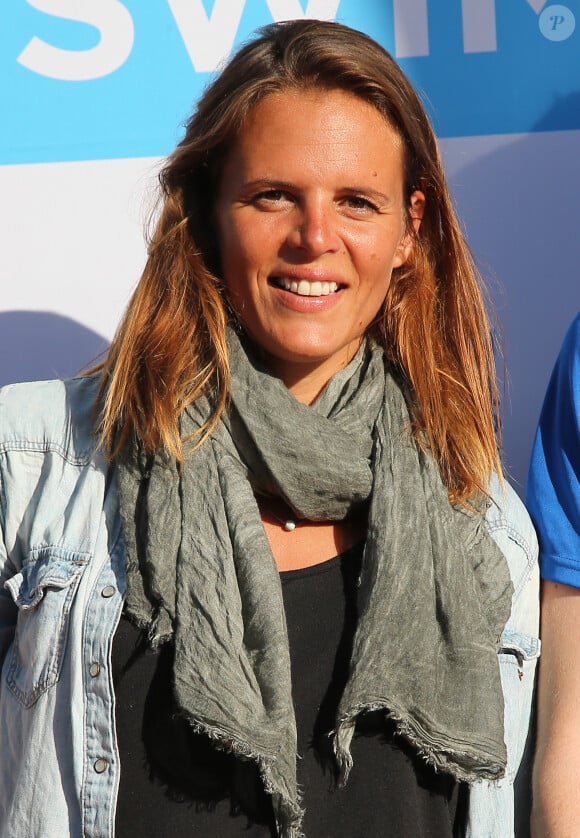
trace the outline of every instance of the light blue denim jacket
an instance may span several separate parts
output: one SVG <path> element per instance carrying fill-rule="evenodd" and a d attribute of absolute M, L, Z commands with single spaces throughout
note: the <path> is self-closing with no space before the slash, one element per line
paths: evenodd
<path fill-rule="evenodd" d="M 0 391 L 0 814 L 1 838 L 62 838 L 66 835 L 87 838 L 111 838 L 114 833 L 114 817 L 120 769 L 115 730 L 111 654 L 112 639 L 121 613 L 125 586 L 123 545 L 114 477 L 89 430 L 97 386 L 93 378 L 9 386 Z M 466 834 L 472 838 L 509 838 L 513 833 L 513 784 L 527 735 L 538 646 L 538 578 L 535 535 L 524 507 L 509 486 L 502 494 L 496 480 L 491 490 L 498 504 L 490 506 L 486 524 L 508 560 L 515 588 L 512 613 L 504 633 L 500 663 L 505 699 L 505 721 L 508 766 L 505 778 L 496 784 L 482 783 L 473 786 Z"/>

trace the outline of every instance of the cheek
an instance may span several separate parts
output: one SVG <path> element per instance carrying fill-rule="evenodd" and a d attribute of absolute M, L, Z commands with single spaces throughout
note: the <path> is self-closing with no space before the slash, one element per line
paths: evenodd
<path fill-rule="evenodd" d="M 222 259 L 222 264 L 231 266 L 238 270 L 250 271 L 259 267 L 264 256 L 267 246 L 265 238 L 259 230 L 248 230 L 246 225 L 242 225 L 231 223 L 223 232 L 220 238 L 220 248 Z"/>
<path fill-rule="evenodd" d="M 373 269 L 368 271 L 367 276 L 366 294 L 364 295 L 363 312 L 363 316 L 366 320 L 368 326 L 374 320 L 381 310 L 391 282 L 391 265 L 378 255 L 373 256 L 369 258 Z"/>
<path fill-rule="evenodd" d="M 220 259 L 222 278 L 225 285 L 231 296 L 246 296 L 249 284 L 249 278 L 252 273 L 248 253 L 236 236 L 226 236 L 220 242 Z"/>

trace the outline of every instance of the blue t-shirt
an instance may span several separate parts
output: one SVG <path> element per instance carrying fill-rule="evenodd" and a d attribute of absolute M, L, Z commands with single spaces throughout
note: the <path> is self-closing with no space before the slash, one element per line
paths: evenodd
<path fill-rule="evenodd" d="M 541 571 L 543 578 L 580 588 L 580 315 L 578 315 L 566 335 L 548 387 L 533 448 L 527 491 L 527 505 L 539 535 Z"/>

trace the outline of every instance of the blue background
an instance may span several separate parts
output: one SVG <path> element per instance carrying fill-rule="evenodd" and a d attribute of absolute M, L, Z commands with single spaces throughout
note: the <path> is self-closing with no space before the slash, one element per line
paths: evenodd
<path fill-rule="evenodd" d="M 0 133 L 0 164 L 166 155 L 179 139 L 182 125 L 211 73 L 196 73 L 166 0 L 123 0 L 134 22 L 134 46 L 126 62 L 110 75 L 90 81 L 63 81 L 44 77 L 20 65 L 16 59 L 34 35 L 60 49 L 85 50 L 98 45 L 100 34 L 95 27 L 42 13 L 22 0 L 11 0 L 8 13 L 4 5 L 0 30 L 0 104 L 3 116 L 3 129 Z M 496 0 L 497 52 L 465 54 L 463 48 L 461 0 L 428 0 L 429 56 L 399 59 L 402 66 L 423 96 L 439 137 L 448 137 L 580 129 L 580 0 L 567 0 L 565 6 L 575 15 L 577 27 L 568 40 L 550 41 L 540 32 L 539 17 L 525 0 Z M 341 0 L 336 18 L 370 34 L 394 53 L 393 0 Z M 273 19 L 265 0 L 247 0 L 236 39 L 238 45 L 258 26 Z M 205 11 L 210 15 L 215 2 L 204 0 Z"/>

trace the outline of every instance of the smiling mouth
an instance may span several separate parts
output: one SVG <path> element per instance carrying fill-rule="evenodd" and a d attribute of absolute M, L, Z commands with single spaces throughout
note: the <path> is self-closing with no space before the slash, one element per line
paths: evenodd
<path fill-rule="evenodd" d="M 304 279 L 298 280 L 292 280 L 284 278 L 272 277 L 271 282 L 277 287 L 300 296 L 311 296 L 315 297 L 326 296 L 336 293 L 339 289 L 339 285 L 335 282 L 314 281 L 312 282 Z"/>

